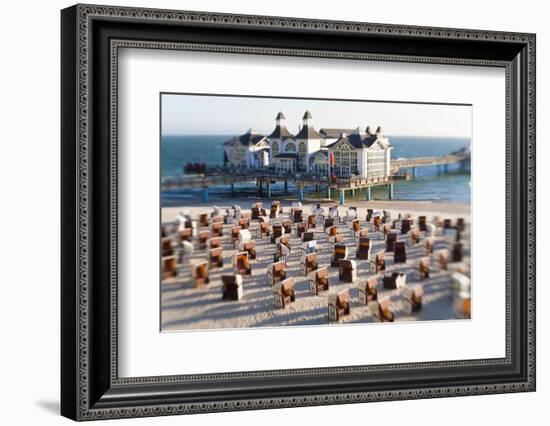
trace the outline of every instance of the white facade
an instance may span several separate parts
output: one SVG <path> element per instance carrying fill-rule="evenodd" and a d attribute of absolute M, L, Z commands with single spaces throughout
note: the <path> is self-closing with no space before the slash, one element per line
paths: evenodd
<path fill-rule="evenodd" d="M 327 175 L 332 171 L 333 175 L 342 177 L 357 176 L 364 178 L 388 177 L 391 172 L 391 146 L 380 127 L 374 133 L 368 126 L 364 131 L 360 128 L 351 131 L 347 129 L 322 129 L 320 133 L 315 130 L 311 113 L 306 110 L 298 133 L 294 135 L 286 128 L 286 119 L 282 111 L 277 115 L 275 130 L 268 136 L 261 135 L 250 129 L 247 133 L 233 138 L 225 143 L 226 164 L 231 166 L 257 168 L 273 166 L 277 171 L 308 172 Z M 332 170 L 329 159 L 331 155 L 334 160 Z"/>

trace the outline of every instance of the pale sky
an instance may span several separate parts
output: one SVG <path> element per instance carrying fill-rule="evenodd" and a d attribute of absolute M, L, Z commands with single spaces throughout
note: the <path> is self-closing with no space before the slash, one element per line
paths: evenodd
<path fill-rule="evenodd" d="M 280 110 L 285 114 L 287 126 L 290 132 L 297 133 L 305 110 L 312 112 L 314 129 L 327 128 L 355 128 L 359 126 L 364 129 L 368 124 L 374 130 L 381 125 L 386 135 L 402 136 L 471 137 L 472 125 L 472 106 L 466 105 L 388 103 L 382 102 L 297 99 L 279 98 L 169 94 L 162 94 L 161 101 L 162 135 L 187 134 L 219 134 L 236 135 L 244 133 L 250 127 L 263 134 L 269 134 L 275 127 L 275 117 Z"/>

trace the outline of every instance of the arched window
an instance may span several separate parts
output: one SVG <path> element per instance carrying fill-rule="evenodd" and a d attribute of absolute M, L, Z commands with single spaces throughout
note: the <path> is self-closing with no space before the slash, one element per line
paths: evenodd
<path fill-rule="evenodd" d="M 334 169 L 336 175 L 343 176 L 349 176 L 350 174 L 357 173 L 357 154 L 355 150 L 351 148 L 348 144 L 344 143 L 334 150 L 334 158 L 335 162 Z"/>
<path fill-rule="evenodd" d="M 288 142 L 290 143 L 287 143 L 285 148 L 285 152 L 296 152 L 296 145 L 292 142 Z"/>
<path fill-rule="evenodd" d="M 272 141 L 271 147 L 272 157 L 274 157 L 279 154 L 279 143 L 275 141 L 273 143 Z"/>
<path fill-rule="evenodd" d="M 307 151 L 305 143 L 301 142 L 299 143 L 298 152 L 298 170 L 302 170 L 306 169 L 306 165 Z"/>

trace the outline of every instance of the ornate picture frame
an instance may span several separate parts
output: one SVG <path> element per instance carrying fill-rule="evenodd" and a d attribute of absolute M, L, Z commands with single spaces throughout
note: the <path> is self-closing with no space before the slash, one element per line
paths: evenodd
<path fill-rule="evenodd" d="M 62 339 L 61 414 L 75 420 L 85 420 L 257 409 L 531 391 L 535 391 L 535 34 L 517 33 L 256 16 L 85 5 L 76 5 L 61 12 L 62 86 L 61 158 L 62 162 L 62 230 L 61 335 Z M 496 67 L 506 70 L 506 354 L 503 358 L 315 368 L 145 377 L 119 377 L 117 294 L 118 224 L 117 124 L 118 52 L 122 47 L 303 57 Z"/>

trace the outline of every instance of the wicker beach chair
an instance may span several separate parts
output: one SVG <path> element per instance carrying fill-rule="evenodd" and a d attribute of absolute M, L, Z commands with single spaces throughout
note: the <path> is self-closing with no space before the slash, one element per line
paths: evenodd
<path fill-rule="evenodd" d="M 199 216 L 199 221 L 198 226 L 201 227 L 208 227 L 209 225 L 209 215 L 206 213 L 201 213 Z"/>
<path fill-rule="evenodd" d="M 373 223 L 374 231 L 380 231 L 381 223 L 381 217 L 378 215 L 373 217 Z"/>
<path fill-rule="evenodd" d="M 329 291 L 329 278 L 328 267 L 324 266 L 313 271 L 308 274 L 309 280 L 310 293 L 313 295 L 318 295 L 320 291 Z"/>
<path fill-rule="evenodd" d="M 348 282 L 352 283 L 356 281 L 357 275 L 357 263 L 353 260 L 344 259 L 339 261 L 339 277 L 340 281 L 344 282 Z"/>
<path fill-rule="evenodd" d="M 399 272 L 392 272 L 383 276 L 383 287 L 386 289 L 397 289 L 403 287 L 406 283 L 406 279 L 407 277 L 405 273 Z"/>
<path fill-rule="evenodd" d="M 318 250 L 317 240 L 309 240 L 304 242 L 303 243 L 301 249 L 305 254 L 308 254 L 319 251 Z"/>
<path fill-rule="evenodd" d="M 452 261 L 454 262 L 458 262 L 462 261 L 464 255 L 463 251 L 463 245 L 461 242 L 457 242 L 453 245 L 452 256 Z"/>
<path fill-rule="evenodd" d="M 375 273 L 377 273 L 380 271 L 385 271 L 386 267 L 385 257 L 385 253 L 382 251 L 378 253 L 377 253 L 375 257 Z"/>
<path fill-rule="evenodd" d="M 303 222 L 303 213 L 301 208 L 299 209 L 293 209 L 292 214 L 292 216 L 294 223 L 301 222 Z"/>
<path fill-rule="evenodd" d="M 274 304 L 275 308 L 285 308 L 289 304 L 295 301 L 295 291 L 294 289 L 295 281 L 293 277 L 285 279 L 284 281 L 275 284 L 273 288 Z"/>
<path fill-rule="evenodd" d="M 447 270 L 448 266 L 449 256 L 449 250 L 445 249 L 439 251 L 438 259 L 440 270 Z"/>
<path fill-rule="evenodd" d="M 466 231 L 465 230 L 465 222 L 464 218 L 457 218 L 456 225 L 457 229 L 462 232 Z"/>
<path fill-rule="evenodd" d="M 172 238 L 173 237 L 163 237 L 161 241 L 161 250 L 162 256 L 172 256 L 174 253 L 174 242 Z"/>
<path fill-rule="evenodd" d="M 430 237 L 426 239 L 426 251 L 428 255 L 434 254 L 433 253 L 434 247 L 434 238 L 432 237 Z"/>
<path fill-rule="evenodd" d="M 324 230 L 326 233 L 327 228 L 334 226 L 334 218 L 329 218 L 331 217 L 324 219 Z"/>
<path fill-rule="evenodd" d="M 223 222 L 214 222 L 211 227 L 213 236 L 222 237 L 223 235 Z"/>
<path fill-rule="evenodd" d="M 335 244 L 334 247 L 333 251 L 333 255 L 331 257 L 331 266 L 334 267 L 339 267 L 339 263 L 341 259 L 342 260 L 347 259 L 348 255 L 348 248 L 346 245 L 342 244 Z"/>
<path fill-rule="evenodd" d="M 209 266 L 210 268 L 219 267 L 223 267 L 223 249 L 222 247 L 218 247 L 210 250 L 209 255 Z"/>
<path fill-rule="evenodd" d="M 250 265 L 248 252 L 244 251 L 245 252 L 239 252 L 234 255 L 234 273 L 244 275 L 251 275 L 251 265 Z"/>
<path fill-rule="evenodd" d="M 338 233 L 338 229 L 336 225 L 332 225 L 334 226 L 329 227 L 326 229 L 326 233 L 330 236 L 333 236 L 337 234 Z"/>
<path fill-rule="evenodd" d="M 260 216 L 260 207 L 253 205 L 251 208 L 251 219 L 254 220 L 258 220 Z"/>
<path fill-rule="evenodd" d="M 212 224 L 219 223 L 223 224 L 224 222 L 224 217 L 221 215 L 215 215 L 217 216 L 213 216 L 211 219 Z"/>
<path fill-rule="evenodd" d="M 292 221 L 289 219 L 285 219 L 287 220 L 283 220 L 282 224 L 285 234 L 286 234 L 290 235 L 292 232 Z"/>
<path fill-rule="evenodd" d="M 284 235 L 284 229 L 282 225 L 280 224 L 273 224 L 271 227 L 271 232 L 270 239 L 271 243 L 275 243 L 276 239 Z"/>
<path fill-rule="evenodd" d="M 418 219 L 418 226 L 420 231 L 422 232 L 426 232 L 427 230 L 427 223 L 426 216 L 419 216 Z"/>
<path fill-rule="evenodd" d="M 202 250 L 202 249 L 206 249 L 208 244 L 208 241 L 211 237 L 211 231 L 206 228 L 201 229 L 203 230 L 199 230 L 198 237 L 198 248 Z"/>
<path fill-rule="evenodd" d="M 410 237 L 411 245 L 415 245 L 415 244 L 419 243 L 421 237 L 420 236 L 420 231 L 416 229 L 412 229 L 411 232 Z"/>
<path fill-rule="evenodd" d="M 183 240 L 179 248 L 178 258 L 178 262 L 181 263 L 185 260 L 190 260 L 193 254 L 195 249 L 193 244 L 189 241 Z"/>
<path fill-rule="evenodd" d="M 366 222 L 370 222 L 373 215 L 373 209 L 369 209 L 371 208 L 367 209 Z"/>
<path fill-rule="evenodd" d="M 401 296 L 403 300 L 404 304 L 404 309 L 408 314 L 419 311 L 421 309 L 422 305 L 423 288 L 420 284 L 412 288 L 406 285 L 401 288 Z"/>
<path fill-rule="evenodd" d="M 329 237 L 329 242 L 333 244 L 340 244 L 344 242 L 344 235 L 342 234 L 336 233 L 338 234 Z"/>
<path fill-rule="evenodd" d="M 378 275 L 373 275 L 363 284 L 358 287 L 358 295 L 359 303 L 364 304 L 362 305 L 367 305 L 372 302 L 377 300 L 378 296 L 378 288 L 377 290 L 378 282 Z"/>
<path fill-rule="evenodd" d="M 275 283 L 283 281 L 286 277 L 286 270 L 287 266 L 284 261 L 278 261 L 280 262 L 275 262 L 270 265 L 267 269 L 267 284 L 272 287 Z"/>
<path fill-rule="evenodd" d="M 167 256 L 162 258 L 162 279 L 166 279 L 177 276 L 178 274 L 177 265 L 177 261 L 176 256 Z"/>
<path fill-rule="evenodd" d="M 185 228 L 178 231 L 179 237 L 181 241 L 189 241 L 189 243 L 192 239 L 193 233 L 193 229 L 191 228 Z"/>
<path fill-rule="evenodd" d="M 304 232 L 302 235 L 302 242 L 314 241 L 314 232 Z"/>
<path fill-rule="evenodd" d="M 239 239 L 239 233 L 241 230 L 242 229 L 241 226 L 237 225 L 238 226 L 233 226 L 231 229 L 231 240 L 233 244 L 234 248 L 236 245 L 236 243 Z"/>
<path fill-rule="evenodd" d="M 222 247 L 222 237 L 213 237 L 215 238 L 211 238 L 208 242 L 209 242 L 210 249 L 219 248 L 217 247 Z"/>
<path fill-rule="evenodd" d="M 364 228 L 360 230 L 357 235 L 358 238 L 364 237 L 368 237 L 369 236 L 369 232 L 368 228 Z"/>
<path fill-rule="evenodd" d="M 411 229 L 411 220 L 409 219 L 402 219 L 401 224 L 401 234 L 407 234 Z"/>
<path fill-rule="evenodd" d="M 301 273 L 305 276 L 307 276 L 309 272 L 310 272 L 317 269 L 318 267 L 317 252 L 312 252 L 314 253 L 305 254 L 305 253 L 301 256 L 300 263 L 300 269 Z"/>
<path fill-rule="evenodd" d="M 367 259 L 367 261 L 370 257 L 370 248 L 371 250 L 370 242 L 370 238 L 368 237 L 359 237 L 359 242 L 357 247 L 356 256 L 359 259 Z"/>
<path fill-rule="evenodd" d="M 264 236 L 269 236 L 270 232 L 269 228 L 269 222 L 268 222 L 262 217 L 260 217 L 260 220 L 258 230 L 258 237 L 263 240 Z"/>
<path fill-rule="evenodd" d="M 238 275 L 222 275 L 222 300 L 240 300 L 243 296 L 243 280 L 241 275 L 237 274 Z"/>
<path fill-rule="evenodd" d="M 282 261 L 286 262 L 287 258 L 290 256 L 291 252 L 290 245 L 287 243 L 281 241 L 284 241 L 279 238 L 277 244 L 276 242 L 276 247 L 274 255 L 274 262 Z"/>
<path fill-rule="evenodd" d="M 357 211 L 356 207 L 350 207 L 346 212 L 345 220 L 346 222 L 350 222 L 357 219 Z"/>
<path fill-rule="evenodd" d="M 200 261 L 192 265 L 192 276 L 194 283 L 194 288 L 198 288 L 205 285 L 209 283 L 210 279 L 209 280 L 208 261 Z"/>
<path fill-rule="evenodd" d="M 393 322 L 395 319 L 395 315 L 393 311 L 391 300 L 389 298 L 385 298 L 385 299 L 374 301 L 368 305 L 369 312 L 372 317 L 374 322 Z"/>
<path fill-rule="evenodd" d="M 341 291 L 336 294 L 330 295 L 328 299 L 328 316 L 330 322 L 336 322 L 340 320 L 344 315 L 349 315 L 350 311 L 350 297 L 349 288 Z"/>
<path fill-rule="evenodd" d="M 398 242 L 400 241 L 396 241 L 394 244 L 394 263 L 406 263 L 407 259 L 405 242 L 404 241 Z"/>
<path fill-rule="evenodd" d="M 470 318 L 471 312 L 471 296 L 470 289 L 471 291 L 470 277 L 460 272 L 456 272 L 452 274 L 452 292 L 451 294 L 453 301 L 456 316 L 459 318 Z"/>
<path fill-rule="evenodd" d="M 353 219 L 350 224 L 350 228 L 353 234 L 353 235 L 357 235 L 360 232 L 361 228 L 360 222 L 359 219 Z"/>
<path fill-rule="evenodd" d="M 213 206 L 212 208 L 212 212 L 210 213 L 210 217 L 212 218 L 216 217 L 220 215 L 220 210 L 218 206 Z"/>
<path fill-rule="evenodd" d="M 317 218 L 315 214 L 312 214 L 308 216 L 307 223 L 307 228 L 310 229 L 316 228 L 316 218 Z"/>
<path fill-rule="evenodd" d="M 178 230 L 188 228 L 192 229 L 193 228 L 191 215 L 190 214 L 185 212 L 182 212 L 176 215 L 176 221 L 178 224 Z"/>
<path fill-rule="evenodd" d="M 241 229 L 238 234 L 239 242 L 239 250 L 248 252 L 250 259 L 256 259 L 255 243 L 252 239 L 252 235 L 248 229 Z"/>
<path fill-rule="evenodd" d="M 297 222 L 299 223 L 295 223 L 296 231 L 296 235 L 298 238 L 302 238 L 302 234 L 306 231 L 307 228 L 305 227 L 307 226 L 305 222 Z"/>
<path fill-rule="evenodd" d="M 429 278 L 430 270 L 430 257 L 424 257 L 419 260 L 418 268 L 420 281 L 421 280 Z"/>
<path fill-rule="evenodd" d="M 243 229 L 248 229 L 250 225 L 250 219 L 247 217 L 241 217 L 238 222 L 239 226 Z"/>

